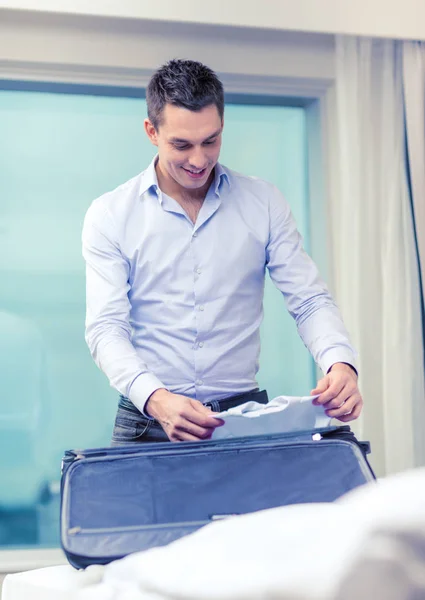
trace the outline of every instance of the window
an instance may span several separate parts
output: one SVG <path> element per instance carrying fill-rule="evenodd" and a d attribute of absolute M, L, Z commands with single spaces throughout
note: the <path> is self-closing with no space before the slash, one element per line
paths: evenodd
<path fill-rule="evenodd" d="M 0 91 L 0 166 L 1 186 L 0 207 L 0 278 L 0 366 L 2 386 L 0 405 L 0 547 L 55 546 L 59 543 L 59 493 L 60 465 L 63 451 L 69 448 L 109 445 L 118 396 L 92 361 L 84 340 L 85 286 L 83 260 L 81 256 L 81 228 L 85 212 L 93 199 L 140 172 L 152 159 L 154 152 L 143 131 L 145 101 L 140 98 L 116 97 L 17 91 Z M 226 123 L 221 161 L 235 170 L 265 178 L 277 185 L 288 198 L 308 248 L 308 225 L 306 138 L 304 108 L 231 104 L 226 109 Z M 313 385 L 314 365 L 298 336 L 294 324 L 287 313 L 280 293 L 267 281 L 265 296 L 265 317 L 262 330 L 260 385 L 267 388 L 271 398 L 281 393 L 308 394 Z"/>

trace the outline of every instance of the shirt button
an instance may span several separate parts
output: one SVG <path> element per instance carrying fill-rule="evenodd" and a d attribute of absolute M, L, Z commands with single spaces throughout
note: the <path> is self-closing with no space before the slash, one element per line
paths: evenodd
<path fill-rule="evenodd" d="M 204 307 L 202 304 L 200 307 L 199 305 L 199 310 L 202 311 L 204 311 Z"/>
<path fill-rule="evenodd" d="M 193 235 L 193 237 L 197 237 L 197 232 L 194 232 Z"/>
<path fill-rule="evenodd" d="M 202 270 L 201 272 L 201 269 L 197 269 L 196 272 L 197 274 L 201 274 Z"/>
<path fill-rule="evenodd" d="M 199 342 L 199 347 L 202 348 L 204 344 L 202 343 L 204 342 Z"/>
<path fill-rule="evenodd" d="M 203 380 L 198 380 L 197 379 L 196 384 L 200 386 L 203 385 Z"/>

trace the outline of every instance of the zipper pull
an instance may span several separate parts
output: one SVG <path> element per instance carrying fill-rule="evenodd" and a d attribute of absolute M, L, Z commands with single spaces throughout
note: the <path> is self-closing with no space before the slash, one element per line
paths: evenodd
<path fill-rule="evenodd" d="M 75 527 L 68 529 L 68 534 L 71 535 L 75 535 L 81 532 L 81 527 L 77 526 L 78 527 Z"/>

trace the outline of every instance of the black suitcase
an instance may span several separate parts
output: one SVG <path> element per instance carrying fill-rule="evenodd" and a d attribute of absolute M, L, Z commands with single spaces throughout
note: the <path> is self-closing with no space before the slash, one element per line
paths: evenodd
<path fill-rule="evenodd" d="M 375 479 L 365 456 L 368 446 L 354 442 L 348 426 L 318 431 L 198 442 L 162 443 L 146 443 L 133 446 L 67 451 L 63 460 L 61 490 L 61 543 L 70 563 L 78 569 L 92 564 L 104 564 L 134 552 L 169 543 L 217 519 L 295 503 L 331 502 L 350 490 Z"/>

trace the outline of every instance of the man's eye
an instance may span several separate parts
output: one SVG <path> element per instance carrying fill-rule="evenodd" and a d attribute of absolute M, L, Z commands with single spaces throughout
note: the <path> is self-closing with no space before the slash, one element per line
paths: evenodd
<path fill-rule="evenodd" d="M 213 139 L 215 140 L 210 140 L 203 143 L 206 145 L 210 145 L 216 143 L 217 139 Z"/>
<path fill-rule="evenodd" d="M 188 148 L 190 146 L 186 145 L 174 145 L 175 149 L 180 150 L 184 150 Z"/>

